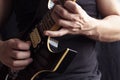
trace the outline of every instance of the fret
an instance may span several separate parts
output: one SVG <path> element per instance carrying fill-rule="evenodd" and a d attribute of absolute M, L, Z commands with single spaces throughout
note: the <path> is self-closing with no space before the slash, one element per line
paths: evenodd
<path fill-rule="evenodd" d="M 43 31 L 42 27 L 40 26 L 42 26 L 41 22 L 39 22 L 37 28 L 41 31 L 39 32 Z"/>
<path fill-rule="evenodd" d="M 52 25 L 50 22 L 50 19 L 48 19 L 47 21 L 48 27 L 49 30 Z"/>
<path fill-rule="evenodd" d="M 42 22 L 38 28 L 39 32 L 40 30 L 41 36 L 44 36 L 44 31 L 47 29 L 44 29 L 44 25 L 45 26 Z"/>
<path fill-rule="evenodd" d="M 43 34 L 44 29 L 42 28 L 44 27 L 43 23 L 39 23 L 39 24 L 38 28 L 41 33 Z"/>
<path fill-rule="evenodd" d="M 42 32 L 49 29 L 55 24 L 52 18 L 51 17 L 50 12 L 48 12 L 44 17 L 42 21 L 40 22 L 40 26 L 39 26 L 41 30 L 39 31 L 43 31 Z"/>
<path fill-rule="evenodd" d="M 53 26 L 49 24 L 50 18 L 48 17 L 50 14 L 50 10 L 46 16 L 46 20 L 48 27 L 48 29 L 51 29 L 49 28 Z"/>
<path fill-rule="evenodd" d="M 45 15 L 42 20 L 37 24 L 39 25 L 38 28 L 39 30 L 43 35 L 43 31 L 46 30 L 46 25 L 44 20 L 46 15 Z"/>
<path fill-rule="evenodd" d="M 44 20 L 46 25 L 46 30 L 50 30 L 48 29 L 52 26 L 50 25 L 49 24 L 49 20 L 47 16 L 46 16 Z"/>
<path fill-rule="evenodd" d="M 52 25 L 48 22 L 50 22 L 49 13 L 48 13 L 46 17 L 47 19 L 46 20 L 48 27 L 49 30 Z"/>
<path fill-rule="evenodd" d="M 52 27 L 55 23 L 52 18 L 50 12 L 49 15 L 47 15 L 48 20 L 47 21 L 49 26 L 49 30 L 51 27 L 51 25 Z"/>
<path fill-rule="evenodd" d="M 44 17 L 43 23 L 41 24 L 45 25 L 43 27 L 44 31 L 48 29 L 48 26 L 46 21 Z"/>
<path fill-rule="evenodd" d="M 46 20 L 48 26 L 48 30 L 49 29 L 55 24 L 51 16 L 50 10 L 46 16 L 47 19 Z"/>
<path fill-rule="evenodd" d="M 48 13 L 44 16 L 43 20 L 44 28 L 44 30 L 48 30 L 49 28 L 48 22 L 49 18 L 47 16 L 50 14 Z M 51 27 L 51 26 L 50 25 L 50 27 Z"/>
<path fill-rule="evenodd" d="M 52 26 L 54 24 L 55 24 L 54 20 L 52 18 L 50 13 L 49 16 Z"/>

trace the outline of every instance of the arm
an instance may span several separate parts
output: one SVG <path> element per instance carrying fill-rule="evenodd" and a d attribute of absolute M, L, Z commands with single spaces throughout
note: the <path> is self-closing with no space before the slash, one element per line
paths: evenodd
<path fill-rule="evenodd" d="M 104 18 L 100 20 L 96 20 L 96 23 L 98 23 L 96 27 L 96 31 L 98 32 L 98 40 L 103 41 L 109 42 L 113 41 L 117 41 L 120 40 L 120 5 L 119 7 L 120 3 L 116 0 L 97 0 L 98 8 L 101 13 L 104 17 Z M 93 35 L 95 35 L 94 33 Z"/>
<path fill-rule="evenodd" d="M 93 39 L 101 41 L 109 42 L 116 41 L 120 40 L 120 10 L 120 6 L 119 8 L 117 0 L 97 0 L 97 3 L 99 10 L 104 17 L 103 19 L 96 19 L 89 16 L 80 6 L 75 3 L 71 1 L 66 1 L 64 5 L 65 8 L 61 7 L 63 6 L 57 5 L 55 6 L 53 12 L 52 11 L 52 16 L 55 22 L 59 25 L 63 27 L 63 28 L 57 31 L 45 31 L 45 35 L 52 36 L 52 37 L 61 36 L 68 34 L 76 34 L 85 35 Z"/>
<path fill-rule="evenodd" d="M 3 26 L 6 21 L 12 10 L 12 0 L 0 0 L 0 29 L 2 25 Z"/>

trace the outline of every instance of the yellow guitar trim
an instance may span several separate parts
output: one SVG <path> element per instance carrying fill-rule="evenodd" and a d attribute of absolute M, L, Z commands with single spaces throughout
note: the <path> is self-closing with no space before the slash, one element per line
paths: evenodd
<path fill-rule="evenodd" d="M 47 43 L 47 47 L 50 52 L 54 53 L 50 47 L 50 43 L 49 45 L 50 41 L 50 37 L 48 37 Z"/>
<path fill-rule="evenodd" d="M 33 80 L 34 80 L 36 76 L 40 74 L 40 73 L 47 72 L 55 72 L 59 67 L 63 60 L 66 56 L 69 51 L 69 48 L 67 48 L 60 60 L 58 62 L 54 69 L 52 71 L 50 70 L 43 70 L 39 71 L 33 75 L 34 76 L 30 79 Z"/>

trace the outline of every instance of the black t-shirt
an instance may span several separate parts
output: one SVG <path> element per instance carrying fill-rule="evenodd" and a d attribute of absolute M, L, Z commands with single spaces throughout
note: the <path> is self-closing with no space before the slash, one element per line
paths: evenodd
<path fill-rule="evenodd" d="M 95 45 L 96 43 L 95 41 L 88 38 L 84 36 L 77 35 L 71 36 L 73 35 L 67 35 L 65 36 L 60 38 L 60 42 L 59 47 L 61 49 L 66 48 L 70 48 L 77 51 L 78 53 L 75 57 L 74 59 L 66 70 L 63 74 L 57 73 L 48 75 L 45 80 L 100 80 L 100 74 L 97 68 L 98 66 L 97 59 L 96 55 L 97 56 L 95 49 Z M 41 6 L 40 14 L 40 19 L 42 19 L 43 15 L 46 13 L 47 9 L 47 0 L 15 0 L 15 10 L 18 23 L 18 27 L 20 30 L 21 31 L 25 30 L 32 22 L 36 12 L 36 10 L 39 4 Z M 77 0 L 77 3 L 91 16 L 96 18 L 97 16 L 96 1 L 94 0 Z M 41 8 L 45 8 L 43 9 L 41 9 Z"/>

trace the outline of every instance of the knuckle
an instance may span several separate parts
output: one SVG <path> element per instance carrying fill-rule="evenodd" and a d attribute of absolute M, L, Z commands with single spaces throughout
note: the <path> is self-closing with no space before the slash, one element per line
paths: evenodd
<path fill-rule="evenodd" d="M 75 32 L 76 32 L 76 29 L 73 28 L 72 31 Z"/>
<path fill-rule="evenodd" d="M 92 31 L 88 31 L 87 34 L 87 36 L 92 36 L 93 34 L 93 32 Z"/>
<path fill-rule="evenodd" d="M 76 5 L 73 5 L 72 8 L 73 11 L 77 11 L 78 9 Z"/>
<path fill-rule="evenodd" d="M 66 14 L 66 11 L 62 10 L 60 10 L 60 14 L 63 16 L 67 15 Z"/>
<path fill-rule="evenodd" d="M 11 68 L 15 68 L 16 66 L 16 61 L 13 61 L 10 66 Z"/>
<path fill-rule="evenodd" d="M 16 47 L 19 48 L 21 47 L 21 44 L 18 42 L 16 42 Z"/>
<path fill-rule="evenodd" d="M 9 39 L 9 41 L 15 43 L 13 42 L 18 42 L 18 39 L 14 38 L 16 39 Z"/>
<path fill-rule="evenodd" d="M 61 23 L 61 19 L 57 19 L 59 20 L 56 20 L 56 22 L 59 26 Z"/>
<path fill-rule="evenodd" d="M 10 39 L 8 44 L 12 46 L 19 47 L 20 47 L 20 41 L 17 39 Z"/>
<path fill-rule="evenodd" d="M 19 53 L 15 53 L 14 56 L 15 59 L 19 59 L 20 58 L 20 54 Z"/>

